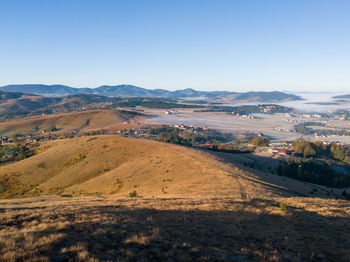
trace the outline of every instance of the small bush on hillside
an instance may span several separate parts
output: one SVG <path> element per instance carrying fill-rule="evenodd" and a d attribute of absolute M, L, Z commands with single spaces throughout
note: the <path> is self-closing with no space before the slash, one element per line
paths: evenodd
<path fill-rule="evenodd" d="M 46 164 L 43 162 L 42 162 L 38 164 L 38 167 L 41 168 L 46 168 Z"/>
<path fill-rule="evenodd" d="M 136 191 L 135 190 L 131 192 L 130 192 L 128 197 L 138 197 L 138 195 Z"/>
<path fill-rule="evenodd" d="M 280 204 L 280 211 L 284 212 L 285 214 L 287 211 L 287 207 L 286 203 L 282 202 Z"/>

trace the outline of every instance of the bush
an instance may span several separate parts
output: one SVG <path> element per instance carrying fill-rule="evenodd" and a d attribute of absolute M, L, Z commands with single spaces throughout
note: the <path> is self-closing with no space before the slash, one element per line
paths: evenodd
<path fill-rule="evenodd" d="M 270 143 L 270 141 L 267 137 L 263 138 L 255 136 L 251 141 L 251 142 L 254 146 L 265 147 L 269 145 Z"/>
<path fill-rule="evenodd" d="M 46 168 L 46 164 L 43 162 L 42 162 L 38 164 L 38 167 L 41 168 Z"/>
<path fill-rule="evenodd" d="M 280 204 L 280 211 L 283 211 L 281 212 L 286 213 L 287 211 L 287 207 L 286 203 L 282 202 Z"/>
<path fill-rule="evenodd" d="M 128 197 L 139 197 L 139 196 L 135 190 L 131 192 L 130 192 Z"/>

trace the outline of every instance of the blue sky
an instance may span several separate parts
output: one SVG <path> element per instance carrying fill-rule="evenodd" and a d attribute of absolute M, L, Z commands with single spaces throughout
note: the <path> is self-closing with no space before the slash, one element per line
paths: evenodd
<path fill-rule="evenodd" d="M 0 0 L 0 85 L 19 83 L 65 84 L 77 87 L 94 87 L 104 84 L 115 85 L 125 83 L 137 85 L 147 88 L 184 89 L 245 91 L 250 90 L 327 91 L 350 91 L 350 1 L 325 0 L 210 0 L 93 0 Z"/>

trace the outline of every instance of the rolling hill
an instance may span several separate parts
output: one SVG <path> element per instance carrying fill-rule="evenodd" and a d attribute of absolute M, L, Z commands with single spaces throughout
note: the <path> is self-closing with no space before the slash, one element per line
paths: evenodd
<path fill-rule="evenodd" d="M 30 94 L 12 92 L 0 91 L 0 120 L 8 120 L 16 118 L 20 118 L 33 115 L 48 114 L 54 113 L 75 111 L 84 107 L 93 105 L 103 107 L 103 103 L 112 103 L 113 99 L 103 96 L 88 94 L 83 94 L 71 95 L 60 97 L 49 97 Z"/>
<path fill-rule="evenodd" d="M 99 136 L 95 137 L 84 137 L 66 140 L 59 140 L 47 142 L 42 147 L 43 152 L 33 157 L 11 164 L 0 167 L 0 178 L 1 184 L 0 197 L 25 197 L 51 194 L 88 195 L 101 195 L 126 196 L 134 190 L 145 197 L 156 196 L 160 197 L 221 196 L 234 196 L 240 198 L 252 198 L 260 196 L 294 196 L 309 195 L 314 186 L 293 180 L 254 171 L 254 173 L 229 164 L 210 154 L 189 148 L 147 140 L 130 138 L 125 138 L 121 136 Z M 319 196 L 326 197 L 327 190 L 318 190 Z M 100 119 L 102 115 L 98 115 L 95 119 Z"/>
<path fill-rule="evenodd" d="M 35 116 L 3 122 L 0 122 L 0 135 L 5 136 L 10 136 L 17 134 L 29 135 L 35 132 L 47 131 L 50 127 L 55 126 L 57 129 L 56 133 L 66 132 L 68 131 L 77 130 L 81 132 L 86 132 L 95 130 L 123 128 L 127 126 L 124 123 L 125 121 L 132 122 L 136 121 L 143 116 L 133 115 L 127 112 L 119 110 L 91 110 L 80 112 L 55 114 L 49 115 L 43 115 Z M 136 124 L 127 124 L 128 127 L 138 125 Z"/>
<path fill-rule="evenodd" d="M 112 136 L 101 136 L 99 137 L 86 137 L 70 140 L 54 141 L 43 145 L 44 152 L 20 162 L 0 167 L 1 181 L 0 197 L 26 197 L 53 194 L 78 196 L 83 195 L 109 195 L 125 197 L 131 192 L 135 190 L 144 197 L 150 197 L 154 196 L 163 197 L 207 196 L 241 194 L 236 182 L 245 183 L 243 179 L 237 178 L 231 179 L 228 172 L 220 168 L 214 159 L 208 159 L 207 154 L 200 154 L 196 151 L 178 146 L 169 145 L 153 141 Z M 248 195 L 251 189 L 247 187 L 244 194 Z"/>
<path fill-rule="evenodd" d="M 52 141 L 43 144 L 41 153 L 18 162 L 0 166 L 0 261 L 103 261 L 107 260 L 136 261 L 166 261 L 170 257 L 176 261 L 348 261 L 350 257 L 348 249 L 350 236 L 350 201 L 332 199 L 322 192 L 321 187 L 311 197 L 310 190 L 315 186 L 294 180 L 256 171 L 224 161 L 220 156 L 185 147 L 146 140 L 107 135 Z"/>
<path fill-rule="evenodd" d="M 77 88 L 61 85 L 22 84 L 24 85 L 9 85 L 0 87 L 0 90 L 5 91 L 28 93 L 49 96 L 60 96 L 78 94 L 92 94 L 110 97 L 160 97 L 177 99 L 190 98 L 213 99 L 223 99 L 229 97 L 239 100 L 243 100 L 252 99 L 253 101 L 266 102 L 289 100 L 301 100 L 300 97 L 292 94 L 288 94 L 280 92 L 253 92 L 243 93 L 224 91 L 198 91 L 190 88 L 182 90 L 171 91 L 160 89 L 151 90 L 131 85 L 121 85 L 111 86 L 105 85 L 95 88 Z"/>

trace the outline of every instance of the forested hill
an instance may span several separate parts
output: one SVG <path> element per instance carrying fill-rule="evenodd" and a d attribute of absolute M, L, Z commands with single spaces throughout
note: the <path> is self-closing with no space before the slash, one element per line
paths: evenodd
<path fill-rule="evenodd" d="M 22 84 L 20 85 L 9 85 L 0 87 L 2 91 L 27 93 L 48 96 L 61 96 L 79 94 L 93 94 L 102 96 L 123 97 L 160 97 L 177 99 L 186 98 L 218 99 L 230 98 L 237 100 L 248 100 L 265 102 L 289 100 L 301 100 L 299 96 L 276 91 L 272 92 L 248 92 L 244 93 L 224 91 L 198 91 L 190 88 L 181 90 L 171 91 L 160 89 L 155 89 L 153 90 L 131 85 L 121 85 L 111 86 L 105 85 L 95 88 L 78 88 L 62 85 L 23 84 Z"/>

